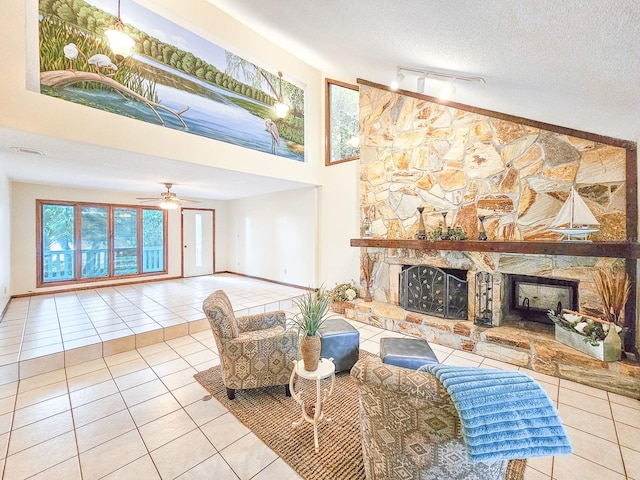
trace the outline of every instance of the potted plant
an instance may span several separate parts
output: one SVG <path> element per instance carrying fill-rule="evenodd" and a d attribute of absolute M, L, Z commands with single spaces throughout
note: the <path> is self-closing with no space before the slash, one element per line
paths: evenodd
<path fill-rule="evenodd" d="M 586 354 L 604 361 L 615 361 L 620 360 L 621 352 L 621 341 L 618 334 L 621 328 L 614 323 L 565 309 L 561 312 L 548 311 L 548 317 L 555 323 L 555 339 L 562 343 Z"/>
<path fill-rule="evenodd" d="M 331 306 L 331 310 L 340 314 L 345 314 L 346 303 L 351 301 L 358 297 L 358 288 L 351 282 L 338 284 L 330 291 Z"/>
<path fill-rule="evenodd" d="M 298 328 L 301 334 L 300 341 L 300 350 L 303 361 L 305 371 L 313 371 L 317 369 L 320 356 L 321 344 L 321 340 L 317 333 L 319 329 L 328 317 L 330 303 L 331 301 L 330 295 L 322 287 L 316 291 L 311 290 L 301 297 L 294 299 L 294 304 L 301 310 L 293 317 L 293 321 Z"/>

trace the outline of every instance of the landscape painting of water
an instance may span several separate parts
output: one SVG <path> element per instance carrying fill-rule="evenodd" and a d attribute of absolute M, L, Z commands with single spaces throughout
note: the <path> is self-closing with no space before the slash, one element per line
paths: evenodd
<path fill-rule="evenodd" d="M 159 15 L 129 0 L 39 0 L 40 57 L 40 83 L 41 93 L 139 120 L 299 161 L 304 161 L 304 90 L 284 79 L 281 72 L 269 72 L 220 47 Z M 130 50 L 121 54 L 104 32 L 118 29 L 132 40 Z M 276 108 L 285 109 L 277 115 Z"/>

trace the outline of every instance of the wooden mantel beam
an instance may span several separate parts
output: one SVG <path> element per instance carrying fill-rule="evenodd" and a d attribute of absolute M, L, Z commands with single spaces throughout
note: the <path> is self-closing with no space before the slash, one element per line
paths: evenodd
<path fill-rule="evenodd" d="M 637 259 L 640 253 L 640 245 L 632 242 L 583 242 L 573 241 L 569 242 L 545 241 L 511 241 L 445 240 L 434 241 L 422 240 L 411 240 L 372 238 L 355 238 L 350 241 L 351 247 L 365 247 L 388 248 L 418 250 L 428 250 L 488 252 L 503 253 L 552 255 L 579 256 Z"/>

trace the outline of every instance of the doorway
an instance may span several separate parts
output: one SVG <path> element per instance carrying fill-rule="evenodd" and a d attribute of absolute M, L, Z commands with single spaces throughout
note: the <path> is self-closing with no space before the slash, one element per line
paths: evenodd
<path fill-rule="evenodd" d="M 190 209 L 182 208 L 182 269 L 183 277 L 189 277 L 212 274 L 214 273 L 215 233 L 215 210 L 205 209 Z"/>

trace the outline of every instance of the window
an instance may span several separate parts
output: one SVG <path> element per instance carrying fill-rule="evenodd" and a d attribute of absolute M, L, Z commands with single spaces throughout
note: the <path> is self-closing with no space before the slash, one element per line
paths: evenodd
<path fill-rule="evenodd" d="M 38 200 L 38 285 L 57 283 L 69 283 L 101 279 L 118 278 L 154 273 L 166 273 L 166 212 L 157 208 L 42 201 Z"/>
<path fill-rule="evenodd" d="M 359 91 L 357 86 L 351 85 L 333 80 L 326 79 L 326 120 L 325 124 L 326 134 L 326 159 L 325 164 L 329 165 L 357 159 L 360 153 L 359 140 Z"/>

